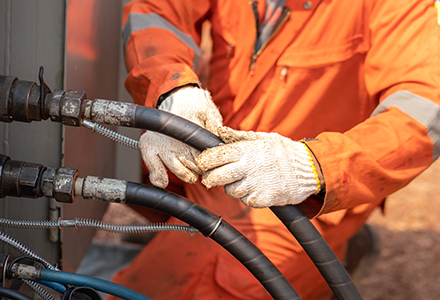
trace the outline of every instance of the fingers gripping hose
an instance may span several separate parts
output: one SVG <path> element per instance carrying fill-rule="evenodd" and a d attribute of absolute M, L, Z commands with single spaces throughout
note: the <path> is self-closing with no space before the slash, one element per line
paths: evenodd
<path fill-rule="evenodd" d="M 141 106 L 137 106 L 135 114 L 135 127 L 137 128 L 149 130 L 164 134 L 187 144 L 201 151 L 209 148 L 216 147 L 223 142 L 215 135 L 194 123 L 167 112 L 151 108 Z"/>
<path fill-rule="evenodd" d="M 315 264 L 322 275 L 327 282 L 338 300 L 354 300 L 362 298 L 345 269 L 339 260 L 323 238 L 301 210 L 296 206 L 287 206 L 283 207 L 272 207 L 271 209 L 295 237 Z M 222 143 L 219 137 L 189 121 L 171 114 L 154 109 L 140 106 L 136 108 L 135 121 L 134 127 L 154 131 L 177 139 L 197 149 L 202 151 L 206 149 L 218 146 Z"/>

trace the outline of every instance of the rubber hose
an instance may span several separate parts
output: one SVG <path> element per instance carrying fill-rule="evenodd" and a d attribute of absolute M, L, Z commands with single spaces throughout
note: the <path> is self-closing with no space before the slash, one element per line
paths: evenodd
<path fill-rule="evenodd" d="M 303 212 L 296 206 L 287 206 L 283 207 L 272 207 L 271 209 L 290 231 L 298 241 L 314 263 L 336 296 L 340 300 L 361 300 L 362 298 L 342 264 L 329 246 Z M 135 123 L 135 127 L 161 133 L 179 140 L 201 151 L 210 148 L 218 146 L 222 143 L 221 139 L 207 130 L 187 120 L 169 113 L 147 107 L 139 106 L 136 110 Z M 314 242 L 310 243 L 307 237 L 312 233 L 315 238 L 317 233 L 320 238 Z"/>
<path fill-rule="evenodd" d="M 362 298 L 347 272 L 328 244 L 302 211 L 295 206 L 274 207 L 270 208 L 280 220 L 283 220 L 283 222 L 301 245 L 312 260 L 334 293 L 337 299 L 362 299 Z"/>
<path fill-rule="evenodd" d="M 220 145 L 222 142 L 219 137 L 218 137 L 207 130 L 194 123 L 170 113 L 156 109 L 137 105 L 135 117 L 135 127 L 160 133 L 176 139 L 193 147 L 201 151 Z"/>
<path fill-rule="evenodd" d="M 0 298 L 3 297 L 13 300 L 32 300 L 32 299 L 22 294 L 17 291 L 9 289 L 2 287 L 0 287 Z"/>
<path fill-rule="evenodd" d="M 212 239 L 222 246 L 246 267 L 260 282 L 272 296 L 275 299 L 301 299 L 300 297 L 287 280 L 265 255 L 251 242 L 232 226 L 225 221 L 219 220 L 219 217 L 205 208 L 185 198 L 155 187 L 129 182 L 126 191 L 126 203 L 151 208 L 166 213 L 179 219 L 198 229 L 204 235 Z"/>
<path fill-rule="evenodd" d="M 56 282 L 46 281 L 38 281 L 38 283 L 54 290 L 60 293 L 64 293 L 66 291 L 66 287 L 62 284 Z"/>
<path fill-rule="evenodd" d="M 99 291 L 119 297 L 123 299 L 132 300 L 151 300 L 151 299 L 137 292 L 115 283 L 100 279 L 96 278 L 73 273 L 44 269 L 41 271 L 41 275 L 40 279 L 44 281 L 58 282 L 58 283 L 90 287 Z"/>

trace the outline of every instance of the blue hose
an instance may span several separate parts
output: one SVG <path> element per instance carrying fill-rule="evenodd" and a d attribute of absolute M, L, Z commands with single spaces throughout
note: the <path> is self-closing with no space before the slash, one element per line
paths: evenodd
<path fill-rule="evenodd" d="M 50 288 L 60 293 L 64 293 L 65 292 L 67 288 L 62 284 L 56 282 L 46 281 L 45 281 L 41 280 L 43 281 L 38 281 L 40 284 Z"/>
<path fill-rule="evenodd" d="M 41 275 L 40 279 L 43 281 L 48 281 L 79 286 L 84 286 L 93 288 L 99 291 L 119 297 L 123 299 L 130 300 L 151 300 L 151 299 L 139 293 L 120 285 L 104 280 L 82 275 L 71 273 L 66 272 L 44 269 L 41 271 Z"/>

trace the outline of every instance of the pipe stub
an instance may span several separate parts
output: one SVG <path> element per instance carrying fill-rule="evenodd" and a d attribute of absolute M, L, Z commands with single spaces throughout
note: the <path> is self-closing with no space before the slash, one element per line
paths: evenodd
<path fill-rule="evenodd" d="M 102 298 L 100 294 L 94 289 L 89 287 L 79 286 L 81 287 L 73 287 L 66 290 L 63 295 L 61 299 L 62 300 L 102 300 Z"/>

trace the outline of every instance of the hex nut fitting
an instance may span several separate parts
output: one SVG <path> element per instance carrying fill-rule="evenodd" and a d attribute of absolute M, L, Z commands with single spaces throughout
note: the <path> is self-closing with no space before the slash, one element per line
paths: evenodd
<path fill-rule="evenodd" d="M 66 125 L 73 126 L 80 126 L 82 118 L 83 118 L 82 113 L 82 106 L 83 102 L 86 98 L 86 93 L 83 91 L 71 90 L 67 90 L 61 100 L 60 107 L 61 122 Z"/>
<path fill-rule="evenodd" d="M 44 172 L 42 181 L 42 185 L 41 189 L 44 196 L 52 198 L 54 195 L 54 188 L 53 190 L 54 184 L 54 179 L 56 172 L 56 168 L 46 168 L 48 169 Z"/>
<path fill-rule="evenodd" d="M 61 116 L 60 107 L 62 98 L 64 94 L 64 90 L 59 89 L 55 89 L 52 94 L 51 93 L 49 97 L 48 95 L 48 100 L 46 101 L 46 105 L 48 105 L 48 113 L 51 120 L 51 121 L 56 122 L 61 122 Z"/>
<path fill-rule="evenodd" d="M 37 198 L 42 196 L 40 188 L 40 175 L 44 168 L 43 165 L 31 163 L 24 163 L 21 170 L 18 182 L 19 188 L 19 192 L 21 196 L 28 197 Z"/>
<path fill-rule="evenodd" d="M 78 169 L 68 168 L 63 167 L 59 168 L 54 177 L 53 184 L 53 196 L 57 201 L 67 203 L 73 203 L 76 197 L 74 192 L 75 182 L 78 176 Z"/>

